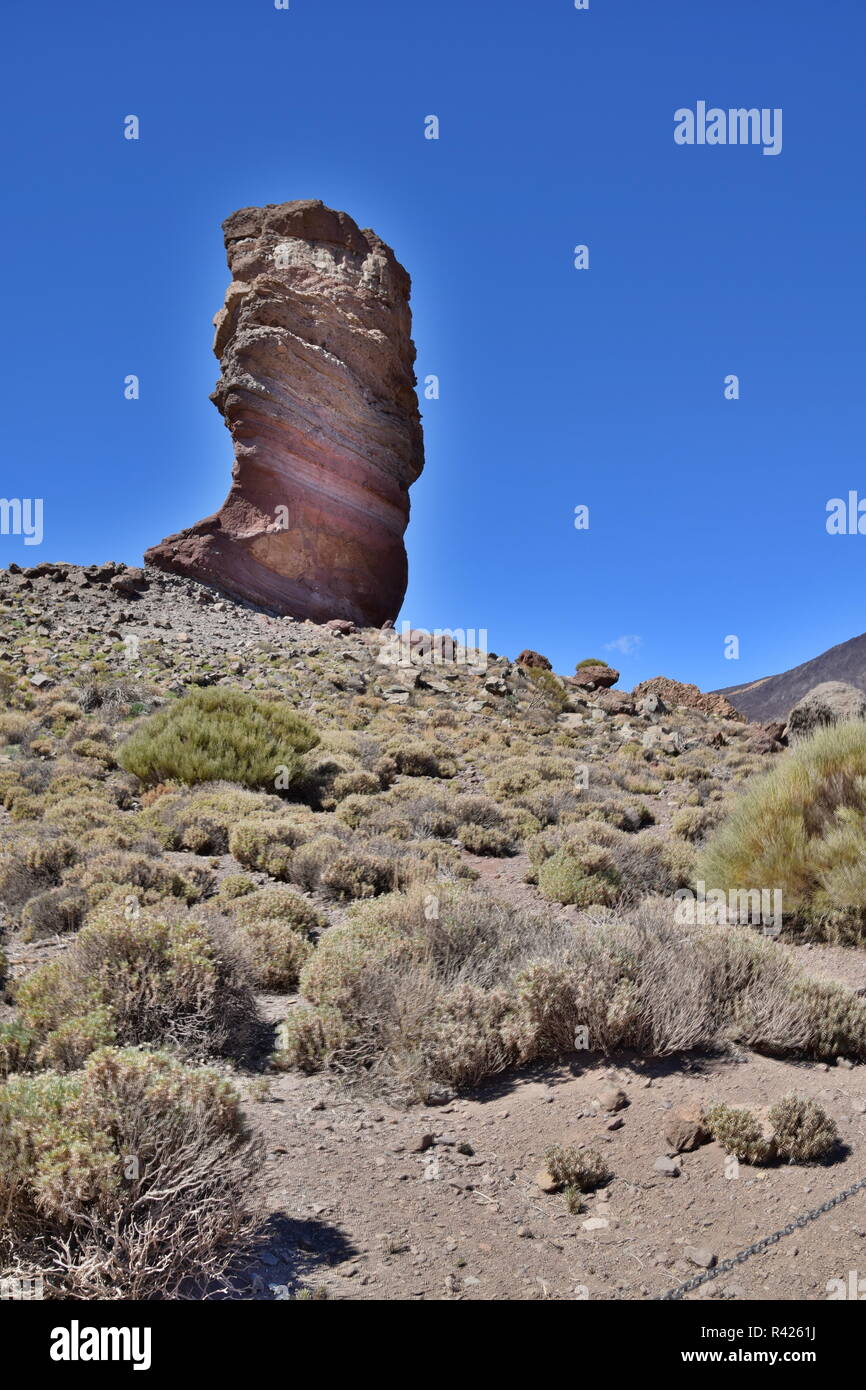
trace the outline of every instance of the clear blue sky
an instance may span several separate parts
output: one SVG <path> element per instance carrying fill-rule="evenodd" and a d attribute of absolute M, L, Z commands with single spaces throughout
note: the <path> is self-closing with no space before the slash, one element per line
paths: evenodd
<path fill-rule="evenodd" d="M 380 232 L 411 272 L 419 376 L 440 375 L 441 400 L 423 403 L 428 466 L 412 492 L 409 592 L 402 616 L 423 627 L 487 628 L 491 650 L 511 654 L 532 645 L 566 673 L 584 655 L 611 656 L 628 684 L 660 672 L 713 688 L 786 668 L 866 629 L 862 599 L 866 536 L 827 536 L 826 500 L 866 486 L 864 459 L 864 68 L 866 4 L 858 0 L 591 0 L 588 12 L 562 0 L 294 0 L 281 12 L 268 0 L 155 0 L 137 5 L 6 0 L 2 118 L 6 248 L 1 497 L 45 497 L 45 539 L 40 549 L 0 536 L 0 561 L 140 559 L 145 547 L 217 508 L 228 489 L 231 440 L 208 396 L 218 375 L 210 328 L 228 280 L 219 222 L 238 206 L 317 196 Z M 769 158 L 757 147 L 677 147 L 673 138 L 675 109 L 708 105 L 783 108 L 783 152 Z M 141 400 L 123 400 L 125 374 L 141 376 Z M 140 116 L 141 140 L 123 140 L 125 115 Z M 573 269 L 575 244 L 590 245 L 590 270 Z M 741 400 L 724 400 L 726 374 L 740 375 Z M 574 506 L 590 505 L 590 530 L 574 530 Z M 741 660 L 723 659 L 726 635 L 740 636 Z M 426 115 L 441 118 L 440 141 L 423 139 Z M 605 647 L 623 637 L 641 639 L 630 656 Z"/>

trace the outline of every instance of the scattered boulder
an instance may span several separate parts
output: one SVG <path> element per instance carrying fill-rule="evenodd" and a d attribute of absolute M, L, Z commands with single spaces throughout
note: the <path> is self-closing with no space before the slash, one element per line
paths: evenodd
<path fill-rule="evenodd" d="M 409 635 L 410 656 L 413 664 L 438 664 L 453 663 L 457 653 L 457 647 L 451 635 L 447 633 L 432 633 L 422 630 L 412 630 Z"/>
<path fill-rule="evenodd" d="M 823 727 L 866 718 L 866 693 L 849 683 L 838 681 L 822 682 L 808 692 L 790 711 L 786 732 L 788 739 L 804 737 Z"/>
<path fill-rule="evenodd" d="M 685 741 L 679 732 L 666 730 L 661 725 L 653 725 L 642 735 L 641 744 L 644 749 L 653 753 L 664 753 L 675 757 L 685 749 Z"/>
<path fill-rule="evenodd" d="M 594 703 L 608 714 L 619 714 L 632 715 L 635 711 L 634 703 L 630 695 L 624 692 L 610 689 L 604 689 L 599 691 L 595 697 Z"/>
<path fill-rule="evenodd" d="M 703 692 L 695 685 L 679 682 L 666 677 L 660 676 L 645 681 L 636 686 L 632 693 L 636 701 L 647 695 L 654 694 L 659 696 L 665 704 L 671 707 L 679 706 L 698 710 L 706 714 L 743 723 L 746 717 L 739 713 L 723 695 Z"/>
<path fill-rule="evenodd" d="M 622 1089 L 616 1088 L 608 1088 L 599 1093 L 598 1100 L 600 1107 L 609 1113 L 613 1113 L 622 1109 L 628 1105 L 628 1100 L 626 1094 Z"/>
<path fill-rule="evenodd" d="M 747 746 L 748 751 L 762 755 L 782 752 L 787 741 L 784 724 L 775 721 L 767 724 L 754 726 L 754 730 L 750 735 Z"/>
<path fill-rule="evenodd" d="M 570 683 L 580 688 L 591 690 L 605 690 L 616 684 L 620 677 L 620 673 L 606 664 L 600 664 L 579 665 L 573 677 L 569 678 Z"/>
<path fill-rule="evenodd" d="M 679 1177 L 681 1172 L 681 1166 L 678 1160 L 665 1155 L 658 1158 L 654 1161 L 653 1170 L 658 1173 L 670 1177 Z"/>
<path fill-rule="evenodd" d="M 543 655 L 530 649 L 523 649 L 516 659 L 516 665 L 523 667 L 550 670 L 552 670 L 551 662 Z"/>
<path fill-rule="evenodd" d="M 653 691 L 644 696 L 640 703 L 640 712 L 645 715 L 659 715 L 668 713 L 668 707 L 657 692 Z"/>
<path fill-rule="evenodd" d="M 126 597 L 137 597 L 139 593 L 146 589 L 148 582 L 144 570 L 134 567 L 130 567 L 113 576 L 109 582 L 109 586 L 112 591 Z"/>
<path fill-rule="evenodd" d="M 712 1269 L 717 1263 L 717 1255 L 706 1247 L 702 1247 L 686 1246 L 683 1253 L 688 1261 L 696 1266 L 705 1269 Z"/>
<path fill-rule="evenodd" d="M 664 1136 L 671 1149 L 676 1153 L 691 1151 L 703 1144 L 709 1142 L 711 1137 L 704 1124 L 702 1111 L 700 1105 L 683 1105 L 673 1110 L 666 1118 Z"/>

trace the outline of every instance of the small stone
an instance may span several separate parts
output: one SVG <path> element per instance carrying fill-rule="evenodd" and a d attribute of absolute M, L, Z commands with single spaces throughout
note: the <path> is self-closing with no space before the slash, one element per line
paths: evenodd
<path fill-rule="evenodd" d="M 686 1246 L 684 1250 L 685 1257 L 693 1264 L 701 1268 L 710 1269 L 714 1267 L 717 1262 L 717 1255 L 705 1247 Z"/>
<path fill-rule="evenodd" d="M 554 1193 L 560 1190 L 562 1184 L 558 1182 L 550 1173 L 547 1169 L 540 1169 L 535 1176 L 535 1183 L 544 1193 Z"/>
<path fill-rule="evenodd" d="M 675 1159 L 665 1156 L 656 1159 L 653 1165 L 654 1171 L 666 1176 L 675 1177 L 680 1176 L 681 1168 L 679 1162 Z"/>
<path fill-rule="evenodd" d="M 592 1217 L 582 1222 L 582 1229 L 589 1232 L 608 1228 L 609 1224 L 609 1219 L 602 1217 Z"/>

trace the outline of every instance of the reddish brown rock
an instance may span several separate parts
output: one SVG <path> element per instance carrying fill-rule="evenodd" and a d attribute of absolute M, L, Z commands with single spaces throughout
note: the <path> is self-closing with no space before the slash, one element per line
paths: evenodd
<path fill-rule="evenodd" d="M 679 682 L 670 678 L 660 676 L 645 681 L 636 686 L 632 693 L 636 700 L 643 696 L 653 694 L 660 696 L 664 703 L 671 708 L 678 706 L 696 709 L 706 714 L 743 723 L 745 719 L 728 701 L 725 697 L 717 692 L 703 693 L 696 685 Z"/>
<path fill-rule="evenodd" d="M 634 713 L 635 707 L 630 695 L 625 692 L 608 689 L 602 689 L 596 693 L 594 701 L 595 705 L 603 709 L 609 714 L 621 714 L 630 715 Z"/>
<path fill-rule="evenodd" d="M 516 659 L 516 664 L 528 668 L 552 670 L 551 662 L 545 656 L 530 649 L 523 649 Z"/>
<path fill-rule="evenodd" d="M 409 514 L 408 488 L 423 468 L 423 441 L 415 384 L 408 275 L 379 236 L 315 199 L 237 211 L 222 224 L 232 279 L 216 323 L 215 350 L 222 374 L 212 397 L 233 436 L 235 455 L 232 488 L 220 511 L 148 550 L 147 563 L 218 586 L 227 592 L 280 613 L 322 622 L 337 617 L 365 626 L 379 625 L 399 612 L 408 579 L 403 537 Z"/>
<path fill-rule="evenodd" d="M 602 664 L 594 664 L 585 666 L 578 666 L 574 677 L 569 678 L 570 683 L 579 687 L 592 690 L 606 689 L 616 684 L 620 677 L 620 673 L 614 669 Z"/>

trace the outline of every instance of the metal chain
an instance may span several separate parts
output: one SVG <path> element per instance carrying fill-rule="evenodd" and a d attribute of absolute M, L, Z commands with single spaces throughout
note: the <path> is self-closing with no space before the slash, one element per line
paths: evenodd
<path fill-rule="evenodd" d="M 662 1295 L 657 1296 L 654 1301 L 667 1301 L 680 1299 L 687 1293 L 733 1269 L 753 1255 L 761 1252 L 796 1230 L 805 1226 L 826 1212 L 845 1201 L 861 1189 L 866 1188 L 866 1177 L 839 1193 L 817 1208 L 799 1217 L 777 1232 L 765 1237 L 738 1253 L 733 1257 L 693 1277 L 684 1283 Z"/>

